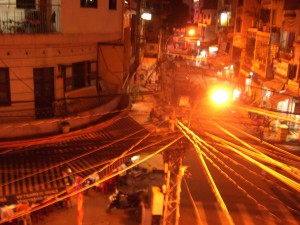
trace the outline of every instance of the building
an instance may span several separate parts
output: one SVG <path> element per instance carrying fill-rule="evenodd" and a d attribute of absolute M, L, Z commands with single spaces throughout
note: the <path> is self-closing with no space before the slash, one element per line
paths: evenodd
<path fill-rule="evenodd" d="M 216 35 L 217 15 L 217 9 L 218 3 L 219 2 L 215 1 L 194 0 L 194 23 L 198 25 L 199 34 L 203 42 L 215 39 L 217 37 Z"/>
<path fill-rule="evenodd" d="M 240 68 L 239 75 L 241 84 L 244 86 L 254 104 L 268 109 L 287 113 L 291 113 L 291 117 L 295 119 L 299 117 L 299 100 L 299 43 L 300 5 L 299 1 L 290 0 L 290 1 L 277 0 L 267 1 L 252 1 L 237 1 L 236 4 L 235 32 L 233 44 L 234 48 L 233 55 L 236 59 L 240 54 Z M 288 123 L 290 129 L 297 129 L 298 125 L 295 123 Z"/>
<path fill-rule="evenodd" d="M 136 45 L 137 18 L 136 7 L 136 1 L 119 1 L 115 0 L 103 1 L 96 0 L 88 1 L 80 1 L 76 4 L 70 0 L 50 0 L 44 1 L 26 0 L 5 0 L 0 3 L 0 110 L 1 131 L 0 138 L 7 138 L 7 133 L 4 128 L 13 124 L 34 123 L 22 129 L 24 135 L 32 135 L 52 132 L 59 129 L 59 123 L 62 118 L 66 119 L 75 127 L 79 127 L 98 119 L 97 114 L 107 113 L 108 108 L 103 111 L 96 109 L 113 98 L 116 93 L 120 94 L 125 93 L 127 79 L 135 69 Z M 94 110 L 89 118 L 85 114 L 86 120 L 69 121 L 75 116 L 80 117 L 88 110 Z M 48 120 L 47 125 L 41 129 L 34 126 L 35 121 Z M 118 104 L 117 100 L 108 107 L 113 110 Z"/>

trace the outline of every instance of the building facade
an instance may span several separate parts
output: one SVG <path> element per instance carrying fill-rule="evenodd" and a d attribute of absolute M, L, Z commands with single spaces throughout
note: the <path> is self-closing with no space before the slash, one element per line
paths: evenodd
<path fill-rule="evenodd" d="M 124 82 L 131 72 L 135 55 L 134 34 L 136 30 L 132 29 L 134 22 L 131 9 L 136 5 L 134 1 L 121 1 L 113 0 L 101 1 L 97 0 L 87 1 L 79 1 L 75 5 L 73 0 L 50 0 L 44 1 L 26 0 L 5 0 L 0 2 L 0 121 L 2 125 L 16 123 L 73 116 L 101 105 L 110 98 L 112 93 L 122 93 L 124 89 Z"/>
<path fill-rule="evenodd" d="M 235 1 L 236 14 L 235 23 L 235 30 L 233 42 L 233 58 L 240 56 L 239 69 L 239 81 L 244 87 L 254 105 L 281 112 L 288 113 L 296 121 L 299 116 L 299 79 L 299 43 L 300 5 L 299 1 L 285 1 L 281 0 L 263 1 Z M 288 122 L 289 129 L 297 129 L 297 123 L 292 123 Z M 282 120 L 281 123 L 286 123 Z"/>

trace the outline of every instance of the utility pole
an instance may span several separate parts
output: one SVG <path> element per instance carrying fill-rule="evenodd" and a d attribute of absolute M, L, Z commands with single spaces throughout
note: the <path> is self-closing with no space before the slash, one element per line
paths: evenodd
<path fill-rule="evenodd" d="M 141 48 L 140 50 L 141 44 L 140 42 L 141 38 L 141 5 L 143 0 L 137 0 L 136 20 L 135 26 L 135 69 L 137 69 L 140 63 L 140 54 Z"/>
<path fill-rule="evenodd" d="M 183 156 L 185 149 L 183 143 L 181 143 L 182 146 L 176 148 L 172 148 L 164 152 L 165 172 L 165 185 L 164 192 L 165 196 L 164 201 L 164 205 L 163 218 L 162 225 L 178 225 L 180 216 L 180 204 L 181 184 L 182 178 L 184 174 L 185 168 L 182 164 Z"/>

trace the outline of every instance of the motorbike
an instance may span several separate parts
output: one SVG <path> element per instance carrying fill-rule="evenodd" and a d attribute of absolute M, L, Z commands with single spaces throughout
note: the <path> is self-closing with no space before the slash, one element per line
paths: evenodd
<path fill-rule="evenodd" d="M 135 208 L 139 207 L 144 195 L 145 194 L 147 190 L 142 189 L 131 193 L 125 193 L 121 191 L 116 188 L 114 193 L 112 193 L 109 197 L 109 203 L 106 209 L 107 214 L 108 213 L 110 212 L 112 208 L 122 209 Z"/>

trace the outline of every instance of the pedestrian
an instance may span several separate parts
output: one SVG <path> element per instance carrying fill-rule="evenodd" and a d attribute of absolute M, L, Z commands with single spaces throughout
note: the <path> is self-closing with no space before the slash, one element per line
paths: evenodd
<path fill-rule="evenodd" d="M 125 171 L 121 173 L 117 176 L 117 184 L 120 186 L 127 185 L 127 172 Z M 124 169 L 128 167 L 126 165 L 124 162 L 123 165 L 122 163 L 118 169 L 119 171 Z"/>
<path fill-rule="evenodd" d="M 150 122 L 152 122 L 155 115 L 155 112 L 153 107 L 150 112 L 149 119 Z"/>
<path fill-rule="evenodd" d="M 259 126 L 259 134 L 260 140 L 262 143 L 264 136 L 264 126 Z"/>

